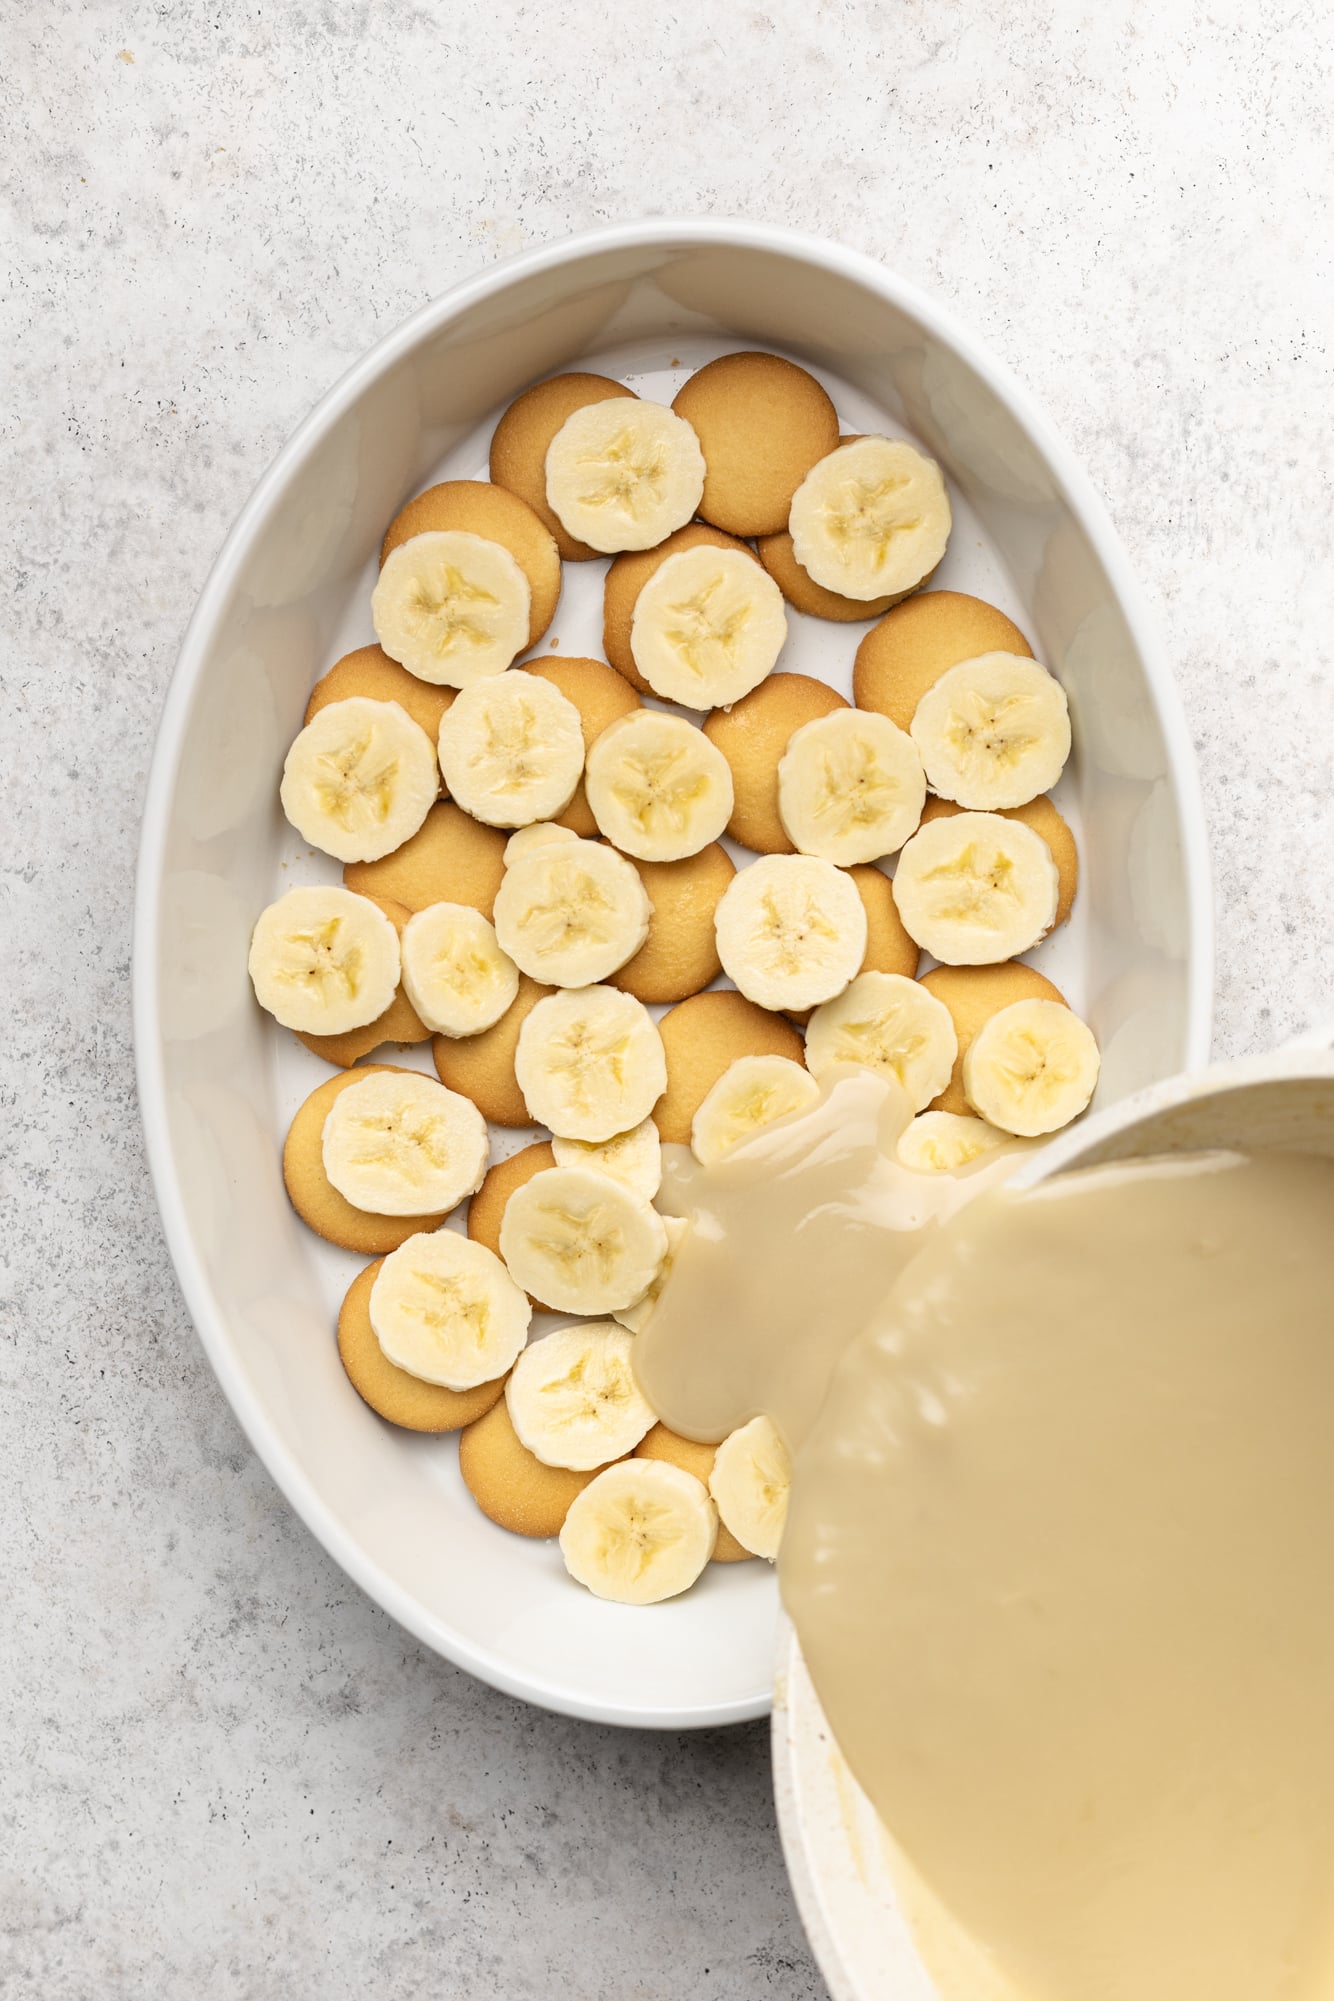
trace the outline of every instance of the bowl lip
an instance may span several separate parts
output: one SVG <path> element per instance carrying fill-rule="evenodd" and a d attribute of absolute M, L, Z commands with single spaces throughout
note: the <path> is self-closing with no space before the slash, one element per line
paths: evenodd
<path fill-rule="evenodd" d="M 162 706 L 146 789 L 137 865 L 132 958 L 132 1007 L 138 1095 L 152 1183 L 176 1277 L 208 1360 L 247 1438 L 290 1505 L 353 1581 L 423 1644 L 507 1694 L 589 1721 L 665 1729 L 711 1727 L 757 1718 L 770 1709 L 769 1694 L 681 1708 L 590 1701 L 532 1675 L 516 1674 L 488 1652 L 441 1628 L 356 1545 L 278 1438 L 263 1404 L 243 1380 L 191 1234 L 171 1160 L 157 982 L 159 887 L 164 868 L 169 804 L 194 693 L 236 577 L 276 493 L 383 372 L 468 309 L 519 282 L 609 251 L 719 248 L 768 251 L 856 283 L 915 320 L 968 363 L 1027 429 L 1093 544 L 1142 659 L 1164 735 L 1180 824 L 1188 913 L 1186 1013 L 1187 1064 L 1207 1059 L 1212 1015 L 1213 915 L 1204 816 L 1193 749 L 1176 688 L 1164 662 L 1145 605 L 1109 517 L 1083 469 L 1028 392 L 951 313 L 868 256 L 804 232 L 737 219 L 664 217 L 594 228 L 506 258 L 462 280 L 381 338 L 328 389 L 294 431 L 244 503 L 209 573 L 187 626 Z"/>

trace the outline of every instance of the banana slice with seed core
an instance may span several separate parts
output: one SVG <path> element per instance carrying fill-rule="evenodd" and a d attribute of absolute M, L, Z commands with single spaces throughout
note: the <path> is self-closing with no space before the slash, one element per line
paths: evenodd
<path fill-rule="evenodd" d="M 414 1235 L 385 1258 L 370 1290 L 369 1311 L 373 1330 L 386 1359 L 418 1378 L 461 1392 L 504 1375 L 525 1347 L 531 1315 L 530 1303 L 492 1252 L 454 1231 L 445 1229 Z"/>
<path fill-rule="evenodd" d="M 790 1059 L 776 1055 L 764 1054 L 736 1058 L 706 1095 L 693 1117 L 690 1144 L 697 1159 L 706 1167 L 722 1159 L 736 1147 L 776 1121 L 810 1109 L 820 1098 L 819 1085 L 810 1071 Z"/>
<path fill-rule="evenodd" d="M 926 778 L 913 740 L 885 716 L 844 708 L 805 724 L 792 735 L 778 767 L 779 814 L 788 837 L 799 850 L 843 866 L 865 863 L 896 851 L 918 826 L 926 799 Z"/>
<path fill-rule="evenodd" d="M 621 1325 L 633 1333 L 642 1332 L 652 1314 L 669 1275 L 680 1247 L 689 1231 L 689 1224 L 686 1219 L 663 1215 L 662 1219 L 667 1237 L 667 1249 L 657 1274 L 646 1293 L 633 1306 L 616 1310 L 612 1317 Z"/>
<path fill-rule="evenodd" d="M 624 852 L 653 863 L 680 860 L 697 853 L 721 836 L 733 811 L 733 776 L 724 756 L 699 728 L 682 718 L 643 708 L 615 722 L 602 732 L 589 752 L 585 782 L 589 806 L 602 834 Z"/>
<path fill-rule="evenodd" d="M 1024 805 L 1053 786 L 1064 768 L 1072 742 L 1065 691 L 1049 672 L 1030 657 L 994 651 L 949 668 L 919 700 L 910 729 L 933 792 L 970 809 L 997 810 Z"/>
<path fill-rule="evenodd" d="M 622 855 L 600 843 L 577 839 L 570 842 L 537 844 L 512 860 L 494 900 L 494 922 L 501 947 L 528 976 L 545 984 L 578 988 L 604 979 L 635 955 L 646 938 L 653 909 L 636 868 Z"/>
<path fill-rule="evenodd" d="M 526 1349 L 505 1387 L 510 1418 L 521 1443 L 545 1464 L 583 1471 L 603 1466 L 633 1450 L 656 1420 L 637 1383 L 631 1366 L 632 1336 L 609 1321 L 559 1329 Z"/>
<path fill-rule="evenodd" d="M 1049 1134 L 1068 1124 L 1087 1107 L 1096 1085 L 1100 1066 L 1099 1048 L 1091 1031 L 1068 1007 L 1041 998 L 1015 1002 L 993 1014 L 974 1038 L 963 1058 L 964 1093 L 970 1105 L 985 1119 L 1011 1133 L 1029 1138 Z"/>
<path fill-rule="evenodd" d="M 901 921 L 913 940 L 945 965 L 995 964 L 1029 950 L 1051 927 L 1057 910 L 1059 875 L 1048 844 L 1026 824 L 991 814 L 968 811 L 926 822 L 901 850 L 894 878 L 894 899 Z"/>
<path fill-rule="evenodd" d="M 339 886 L 295 888 L 265 908 L 257 920 L 250 944 L 248 967 L 258 1002 L 284 1026 L 302 1034 L 338 1035 L 378 1020 L 392 1002 L 400 977 L 400 950 L 397 932 L 389 917 L 370 900 Z"/>
<path fill-rule="evenodd" d="M 660 1187 L 662 1174 L 661 1142 L 657 1126 L 652 1117 L 646 1117 L 630 1129 L 616 1134 L 604 1141 L 587 1141 L 555 1135 L 551 1143 L 557 1166 L 582 1167 L 606 1174 L 646 1201 L 652 1202 Z"/>
<path fill-rule="evenodd" d="M 793 496 L 789 524 L 797 560 L 815 582 L 846 597 L 861 600 L 905 594 L 917 586 L 943 557 L 951 528 L 951 508 L 939 467 L 905 441 L 866 435 L 836 449 L 812 469 Z"/>
<path fill-rule="evenodd" d="M 636 667 L 657 695 L 697 710 L 730 705 L 763 681 L 775 665 L 788 633 L 782 591 L 748 553 L 703 545 L 669 556 L 642 587 L 634 606 L 629 645 Z"/>
<path fill-rule="evenodd" d="M 955 1173 L 1007 1143 L 1007 1135 L 979 1117 L 940 1111 L 925 1111 L 914 1118 L 900 1137 L 895 1151 L 900 1164 L 914 1172 L 929 1174 Z"/>
<path fill-rule="evenodd" d="M 605 1315 L 632 1305 L 644 1296 L 657 1274 L 668 1244 L 663 1220 L 649 1204 L 603 1174 L 585 1168 L 554 1168 L 541 1171 L 511 1194 L 502 1219 L 499 1239 L 502 1256 L 517 1284 L 558 1311 Z"/>
<path fill-rule="evenodd" d="M 787 1516 L 792 1468 L 787 1450 L 771 1420 L 761 1415 L 728 1436 L 717 1449 L 708 1485 L 723 1523 L 743 1547 L 770 1561 L 777 1560 Z"/>
<path fill-rule="evenodd" d="M 737 874 L 720 899 L 715 916 L 717 949 L 725 971 L 743 995 L 764 1008 L 802 1009 L 830 999 L 845 987 L 861 966 L 866 947 L 867 917 L 853 880 L 827 861 L 813 856 L 764 856 Z"/>
<path fill-rule="evenodd" d="M 578 835 L 572 829 L 550 822 L 540 821 L 520 828 L 511 835 L 505 846 L 503 858 L 504 867 L 508 868 L 517 860 L 539 846 L 577 839 Z"/>
<path fill-rule="evenodd" d="M 544 821 L 562 810 L 572 797 L 583 768 L 584 748 L 580 714 L 573 704 L 550 682 L 517 669 L 464 688 L 440 721 L 438 744 L 440 768 L 450 795 L 461 808 L 488 826 L 513 827 Z"/>
<path fill-rule="evenodd" d="M 616 398 L 584 406 L 572 413 L 553 438 L 545 457 L 547 502 L 567 532 L 602 553 L 650 549 L 693 517 L 702 495 L 706 467 L 694 427 L 664 406 L 651 401 Z"/>
<path fill-rule="evenodd" d="M 609 986 L 596 985 L 550 995 L 538 1002 L 521 1025 L 515 1056 L 515 1074 L 531 1117 L 565 1139 L 605 1142 L 645 1120 L 666 1087 L 666 1061 L 661 1037 L 646 1007 L 631 995 Z"/>
<path fill-rule="evenodd" d="M 286 757 L 279 793 L 287 820 L 313 846 L 343 862 L 374 861 L 391 852 L 417 832 L 439 793 L 438 773 L 428 737 L 398 703 L 355 697 L 327 705 L 299 732 Z"/>
<path fill-rule="evenodd" d="M 371 617 L 382 650 L 423 681 L 462 689 L 477 679 L 502 673 L 529 641 L 531 588 L 526 575 L 508 548 L 463 530 L 427 531 L 400 544 L 386 559 L 372 594 Z"/>
<path fill-rule="evenodd" d="M 707 1566 L 717 1541 L 718 1515 L 708 1490 L 695 1476 L 663 1460 L 634 1459 L 606 1468 L 574 1499 L 560 1533 L 560 1547 L 569 1575 L 600 1598 L 627 1605 L 646 1605 L 661 1602 L 689 1589 Z"/>
<path fill-rule="evenodd" d="M 807 1026 L 806 1064 L 815 1078 L 822 1079 L 841 1064 L 858 1064 L 892 1076 L 903 1086 L 914 1113 L 919 1112 L 947 1086 L 959 1047 L 950 1011 L 918 982 L 900 975 L 872 971 L 859 974 L 842 994 L 815 1010 Z"/>
<path fill-rule="evenodd" d="M 519 969 L 500 948 L 493 926 L 473 907 L 441 901 L 413 914 L 403 931 L 401 945 L 403 985 L 420 1020 L 434 1032 L 451 1037 L 471 1036 L 491 1026 L 506 1012 L 518 994 Z"/>
<path fill-rule="evenodd" d="M 351 1205 L 373 1214 L 392 1216 L 446 1212 L 481 1185 L 490 1155 L 486 1122 L 471 1101 L 418 1073 L 384 1070 L 374 1072 L 337 1094 L 323 1126 L 322 1155 L 326 1178 Z"/>

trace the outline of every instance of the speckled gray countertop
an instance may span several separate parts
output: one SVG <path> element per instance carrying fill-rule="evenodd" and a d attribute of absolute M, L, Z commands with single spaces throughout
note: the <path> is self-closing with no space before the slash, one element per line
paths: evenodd
<path fill-rule="evenodd" d="M 14 1003 L 3 1096 L 3 1504 L 6 1614 L 0 1646 L 0 1989 L 14 1997 L 426 1997 L 803 2001 L 822 1992 L 789 1901 L 774 1829 L 764 1726 L 691 1738 L 622 1735 L 527 1710 L 427 1656 L 343 1580 L 254 1461 L 198 1351 L 162 1245 L 137 1127 L 129 1027 L 129 927 L 135 836 L 157 713 L 183 626 L 229 522 L 287 433 L 347 364 L 409 312 L 480 263 L 595 222 L 648 212 L 729 213 L 828 233 L 877 256 L 955 308 L 1034 389 L 1102 489 L 1161 622 L 1201 762 L 1219 896 L 1218 1051 L 1262 1049 L 1329 1005 L 1334 712 L 1329 603 L 1334 405 L 1334 16 L 1279 0 L 979 0 L 770 0 L 769 6 L 612 8 L 582 0 L 290 0 L 261 7 L 238 0 L 38 0 L 0 25 L 6 273 L 0 311 L 3 380 L 4 972 Z"/>

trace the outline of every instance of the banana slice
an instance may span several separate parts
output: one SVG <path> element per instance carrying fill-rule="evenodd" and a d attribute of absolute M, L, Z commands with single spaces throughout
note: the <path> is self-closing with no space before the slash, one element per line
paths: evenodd
<path fill-rule="evenodd" d="M 664 1221 L 650 1205 L 603 1174 L 584 1168 L 543 1169 L 514 1191 L 505 1208 L 499 1235 L 501 1254 L 516 1283 L 555 1310 L 589 1314 L 613 1313 L 638 1302 L 650 1288 L 667 1249 Z"/>
<path fill-rule="evenodd" d="M 666 1087 L 666 1061 L 661 1037 L 646 1007 L 634 997 L 611 986 L 594 985 L 552 994 L 539 1001 L 521 1025 L 515 1056 L 515 1074 L 531 1117 L 564 1139 L 606 1142 L 646 1119 Z"/>
<path fill-rule="evenodd" d="M 651 548 L 692 518 L 702 496 L 706 466 L 694 428 L 663 405 L 650 401 L 618 398 L 584 406 L 572 413 L 552 439 L 545 461 L 546 501 L 568 533 L 603 554 Z"/>
<path fill-rule="evenodd" d="M 789 521 L 796 559 L 818 585 L 860 601 L 905 594 L 921 583 L 943 558 L 951 527 L 951 508 L 939 467 L 905 441 L 865 435 L 835 450 L 814 466 L 794 495 Z"/>
<path fill-rule="evenodd" d="M 814 856 L 763 856 L 735 876 L 718 903 L 715 918 L 718 953 L 726 973 L 745 997 L 770 1010 L 802 1009 L 829 1000 L 846 986 L 861 966 L 866 947 L 867 917 L 853 880 L 830 863 Z"/>
<path fill-rule="evenodd" d="M 343 862 L 369 862 L 389 854 L 419 830 L 439 792 L 438 771 L 429 738 L 398 703 L 355 697 L 327 705 L 298 733 L 286 757 L 279 795 L 286 818 L 311 845 Z"/>
<path fill-rule="evenodd" d="M 918 827 L 926 799 L 926 778 L 913 740 L 885 716 L 845 707 L 810 722 L 795 730 L 778 765 L 779 814 L 786 833 L 798 850 L 846 867 L 869 862 L 896 851 Z"/>
<path fill-rule="evenodd" d="M 387 1360 L 415 1377 L 459 1392 L 504 1376 L 524 1349 L 531 1317 L 530 1303 L 493 1252 L 450 1229 L 415 1234 L 384 1258 L 370 1291 L 369 1315 L 376 1338 Z"/>
<path fill-rule="evenodd" d="M 969 1104 L 985 1119 L 1009 1133 L 1025 1137 L 1040 1137 L 1064 1127 L 1087 1107 L 1096 1085 L 1101 1064 L 1098 1047 L 1090 1028 L 1070 1009 L 1055 1001 L 1028 998 L 1001 1009 L 985 1023 L 965 1052 L 963 1067 L 964 1092 Z"/>
<path fill-rule="evenodd" d="M 504 865 L 507 869 L 517 860 L 539 846 L 578 838 L 574 830 L 552 822 L 540 821 L 520 828 L 510 836 L 505 845 L 503 860 Z"/>
<path fill-rule="evenodd" d="M 545 984 L 578 988 L 604 979 L 634 956 L 646 939 L 653 908 L 637 871 L 625 857 L 602 843 L 577 839 L 571 842 L 538 844 L 510 861 L 494 901 L 494 921 L 500 945 L 524 973 Z"/>
<path fill-rule="evenodd" d="M 979 1117 L 940 1111 L 927 1111 L 918 1114 L 900 1136 L 895 1150 L 900 1164 L 914 1172 L 928 1174 L 952 1174 L 1006 1144 L 1006 1134 Z"/>
<path fill-rule="evenodd" d="M 771 1420 L 761 1415 L 729 1435 L 717 1449 L 708 1485 L 723 1524 L 745 1549 L 772 1562 L 777 1559 L 786 1521 L 791 1481 L 791 1462 L 786 1447 Z"/>
<path fill-rule="evenodd" d="M 657 1125 L 651 1117 L 647 1117 L 628 1130 L 617 1133 L 605 1141 L 588 1141 L 555 1135 L 551 1143 L 557 1166 L 582 1167 L 606 1174 L 644 1200 L 652 1202 L 660 1187 L 662 1175 L 661 1143 Z"/>
<path fill-rule="evenodd" d="M 645 583 L 635 603 L 630 634 L 631 653 L 639 672 L 657 695 L 697 710 L 730 705 L 757 686 L 772 670 L 788 635 L 783 596 L 774 580 L 745 552 L 702 545 L 669 556 Z"/>
<path fill-rule="evenodd" d="M 382 650 L 423 681 L 460 689 L 479 679 L 501 673 L 529 643 L 531 586 L 514 555 L 500 544 L 462 530 L 438 530 L 413 536 L 389 552 L 370 599 L 372 622 Z"/>
<path fill-rule="evenodd" d="M 679 1249 L 690 1229 L 687 1219 L 670 1216 L 662 1216 L 667 1238 L 667 1249 L 654 1280 L 642 1298 L 630 1307 L 618 1309 L 611 1315 L 619 1324 L 634 1333 L 641 1333 L 650 1319 L 671 1270 Z"/>
<path fill-rule="evenodd" d="M 871 970 L 858 975 L 840 996 L 816 1009 L 807 1025 L 806 1066 L 818 1080 L 840 1064 L 858 1064 L 896 1078 L 917 1114 L 947 1086 L 959 1046 L 949 1010 L 913 978 Z"/>
<path fill-rule="evenodd" d="M 401 944 L 403 986 L 420 1020 L 435 1033 L 451 1037 L 471 1036 L 489 1028 L 506 1012 L 518 994 L 519 969 L 500 948 L 493 926 L 472 906 L 439 901 L 414 914 L 404 928 Z"/>
<path fill-rule="evenodd" d="M 776 1121 L 810 1109 L 820 1099 L 820 1087 L 811 1072 L 790 1059 L 770 1054 L 744 1056 L 733 1061 L 705 1096 L 693 1117 L 690 1143 L 695 1156 L 705 1167 L 721 1160 L 737 1146 Z"/>
<path fill-rule="evenodd" d="M 724 756 L 699 728 L 682 718 L 644 707 L 618 720 L 600 734 L 588 755 L 585 783 L 588 803 L 601 833 L 624 852 L 653 863 L 680 860 L 697 853 L 721 836 L 732 814 L 734 798 L 731 770 Z"/>
<path fill-rule="evenodd" d="M 966 811 L 925 823 L 901 850 L 894 878 L 894 900 L 903 925 L 913 940 L 945 965 L 995 964 L 1027 951 L 1051 928 L 1056 912 L 1060 878 L 1048 844 L 1026 824 L 991 814 Z"/>
<path fill-rule="evenodd" d="M 339 1035 L 378 1020 L 392 1002 L 400 977 L 399 937 L 390 918 L 371 901 L 340 886 L 313 886 L 292 889 L 262 911 L 252 934 L 247 967 L 259 1002 L 280 1024 L 300 1034 Z"/>
<path fill-rule="evenodd" d="M 656 1420 L 635 1379 L 631 1360 L 633 1337 L 609 1321 L 561 1328 L 525 1349 L 506 1385 L 506 1402 L 518 1440 L 544 1464 L 582 1471 L 604 1466 L 632 1451 Z"/>
<path fill-rule="evenodd" d="M 1058 780 L 1071 750 L 1071 731 L 1067 701 L 1060 683 L 1034 659 L 1005 652 L 993 652 L 961 662 L 942 675 L 917 703 L 910 730 L 933 792 L 970 809 L 997 810 L 1022 806 L 1050 789 Z"/>
<path fill-rule="evenodd" d="M 560 1547 L 569 1574 L 597 1597 L 624 1605 L 646 1605 L 661 1602 L 689 1589 L 707 1566 L 718 1538 L 717 1511 L 707 1489 L 695 1476 L 664 1460 L 630 1459 L 601 1471 L 572 1503 L 560 1533 Z"/>
<path fill-rule="evenodd" d="M 464 810 L 488 826 L 516 827 L 546 820 L 563 809 L 573 795 L 583 769 L 584 747 L 580 712 L 552 683 L 518 669 L 465 687 L 440 721 L 438 744 L 440 768 L 451 797 Z"/>
<path fill-rule="evenodd" d="M 399 1216 L 446 1212 L 481 1185 L 490 1156 L 486 1122 L 471 1101 L 417 1072 L 383 1069 L 372 1073 L 338 1093 L 324 1122 L 321 1155 L 327 1180 L 352 1206 L 376 1215 Z"/>

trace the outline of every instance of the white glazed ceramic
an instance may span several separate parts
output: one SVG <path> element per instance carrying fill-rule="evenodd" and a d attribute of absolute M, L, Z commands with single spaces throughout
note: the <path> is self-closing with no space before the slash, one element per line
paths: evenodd
<path fill-rule="evenodd" d="M 146 803 L 136 921 L 135 1000 L 140 1093 L 155 1186 L 180 1283 L 214 1369 L 254 1446 L 303 1519 L 350 1575 L 423 1642 L 502 1689 L 556 1709 L 606 1721 L 665 1727 L 724 1723 L 764 1713 L 770 1698 L 777 1595 L 765 1565 L 716 1566 L 690 1595 L 643 1613 L 601 1604 L 569 1584 L 554 1546 L 509 1537 L 481 1518 L 460 1488 L 452 1443 L 394 1432 L 373 1418 L 345 1383 L 332 1342 L 333 1310 L 350 1268 L 297 1224 L 284 1200 L 277 1153 L 287 1117 L 325 1071 L 255 1010 L 244 969 L 248 931 L 260 907 L 312 865 L 277 813 L 276 779 L 312 683 L 343 648 L 371 639 L 367 605 L 380 534 L 403 500 L 436 477 L 480 474 L 493 417 L 530 380 L 573 363 L 631 377 L 659 395 L 710 355 L 748 343 L 784 349 L 824 373 L 846 420 L 908 429 L 943 462 L 956 504 L 956 534 L 939 581 L 994 596 L 1016 615 L 1070 694 L 1078 753 L 1059 796 L 1081 833 L 1083 880 L 1075 921 L 1043 947 L 1045 965 L 1092 1020 L 1105 1053 L 1101 1099 L 1108 1102 L 1206 1056 L 1212 964 L 1204 836 L 1188 739 L 1119 546 L 1089 485 L 1028 398 L 947 315 L 868 260 L 830 245 L 744 224 L 660 221 L 602 231 L 525 255 L 463 284 L 384 341 L 324 398 L 266 475 L 236 524 L 193 616 L 165 707 Z M 795 618 L 786 665 L 846 677 L 860 629 Z M 582 606 L 584 651 L 602 566 L 568 566 L 560 622 Z"/>
<path fill-rule="evenodd" d="M 773 1726 L 776 1799 L 785 1854 L 801 1916 L 834 2001 L 987 2001 L 987 1983 L 976 1967 L 961 1981 L 929 1978 L 904 1914 L 901 1876 L 883 1837 L 878 1817 L 843 1761 L 806 1669 L 790 1622 L 782 1621 Z M 1016 1172 L 1015 1186 L 1032 1185 L 1066 1169 L 1147 1154 L 1217 1148 L 1276 1149 L 1334 1155 L 1334 1028 L 1273 1054 L 1157 1085 L 1059 1137 Z"/>

